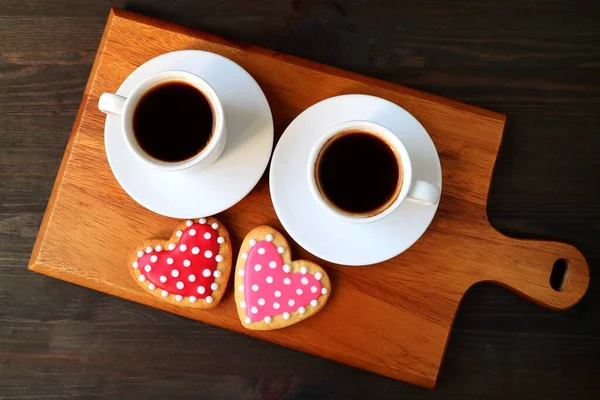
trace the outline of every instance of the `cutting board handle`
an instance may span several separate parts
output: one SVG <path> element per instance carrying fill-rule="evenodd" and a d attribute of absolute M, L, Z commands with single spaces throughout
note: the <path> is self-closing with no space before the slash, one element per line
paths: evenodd
<path fill-rule="evenodd" d="M 497 266 L 487 271 L 487 277 L 483 280 L 497 283 L 510 289 L 530 300 L 545 307 L 556 309 L 566 309 L 578 302 L 584 295 L 589 285 L 589 268 L 585 258 L 579 250 L 571 245 L 559 242 L 515 239 L 497 233 L 495 244 L 495 252 L 490 251 L 488 257 L 500 257 L 501 262 L 492 263 Z M 551 275 L 558 259 L 557 270 L 553 278 L 555 289 L 551 284 Z M 560 272 L 560 263 L 567 269 Z"/>

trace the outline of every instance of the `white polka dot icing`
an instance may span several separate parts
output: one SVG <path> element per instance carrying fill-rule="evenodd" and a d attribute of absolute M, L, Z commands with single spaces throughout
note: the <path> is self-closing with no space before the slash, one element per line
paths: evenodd
<path fill-rule="evenodd" d="M 191 298 L 206 300 L 211 294 L 210 287 L 213 291 L 220 286 L 214 281 L 224 273 L 217 269 L 218 263 L 225 262 L 225 257 L 219 253 L 225 240 L 213 226 L 206 223 L 202 224 L 190 220 L 185 222 L 186 227 L 177 231 L 174 239 L 160 245 L 147 246 L 136 251 L 137 259 L 132 263 L 132 267 L 136 266 L 144 275 L 137 275 L 137 279 L 146 283 L 146 288 L 150 291 L 158 290 L 158 295 L 165 297 L 171 296 L 176 301 L 188 301 L 192 302 Z"/>
<path fill-rule="evenodd" d="M 311 306 L 322 293 L 323 286 L 319 279 L 309 271 L 307 266 L 300 265 L 293 273 L 291 266 L 283 262 L 281 254 L 285 254 L 286 250 L 267 240 L 257 241 L 247 240 L 251 246 L 246 254 L 241 255 L 244 264 L 238 265 L 238 274 L 244 286 L 252 290 L 241 291 L 245 307 L 245 317 L 254 322 L 264 321 L 266 317 L 272 318 L 279 316 L 288 319 L 295 313 L 308 313 L 307 307 Z"/>

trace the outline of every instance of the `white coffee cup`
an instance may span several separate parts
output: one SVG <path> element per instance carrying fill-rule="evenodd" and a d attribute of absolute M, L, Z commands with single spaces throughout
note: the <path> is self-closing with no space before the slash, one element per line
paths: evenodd
<path fill-rule="evenodd" d="M 408 152 L 400 139 L 386 127 L 370 121 L 348 121 L 335 126 L 320 137 L 314 145 L 309 155 L 307 170 L 307 177 L 310 190 L 315 200 L 330 213 L 343 220 L 354 223 L 366 223 L 375 221 L 385 217 L 397 209 L 402 202 L 407 201 L 421 204 L 426 207 L 436 205 L 439 201 L 441 193 L 440 188 L 433 184 L 422 180 L 413 180 L 411 160 Z M 354 214 L 341 209 L 328 200 L 319 184 L 317 166 L 324 149 L 337 138 L 349 132 L 361 132 L 368 133 L 378 138 L 386 143 L 396 155 L 400 174 L 399 185 L 391 199 L 371 214 L 363 215 Z"/>
<path fill-rule="evenodd" d="M 204 169 L 216 161 L 224 150 L 227 140 L 227 131 L 223 107 L 214 89 L 202 78 L 189 72 L 172 70 L 157 73 L 145 79 L 132 90 L 127 98 L 113 93 L 104 93 L 100 96 L 98 107 L 101 111 L 107 114 L 113 114 L 121 117 L 121 125 L 126 144 L 137 158 L 153 168 L 166 171 L 178 171 L 190 169 L 197 170 Z M 208 143 L 199 153 L 183 161 L 172 162 L 162 161 L 151 156 L 142 149 L 135 138 L 133 127 L 133 118 L 136 107 L 141 98 L 150 90 L 157 86 L 170 82 L 184 82 L 198 89 L 209 101 L 214 114 L 213 130 L 211 138 Z M 169 132 L 165 132 L 165 140 L 169 140 Z"/>

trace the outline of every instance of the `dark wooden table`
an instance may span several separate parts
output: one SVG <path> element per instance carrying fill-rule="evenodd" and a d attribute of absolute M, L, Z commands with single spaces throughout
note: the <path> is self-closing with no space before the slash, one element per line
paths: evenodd
<path fill-rule="evenodd" d="M 596 1 L 520 0 L 465 1 L 325 0 L 188 0 L 182 1 L 0 0 L 0 398 L 93 398 L 310 399 L 517 398 L 600 399 L 600 285 L 596 280 L 600 262 L 600 3 Z M 509 117 L 492 184 L 488 213 L 492 224 L 508 235 L 566 240 L 578 246 L 589 260 L 592 278 L 588 294 L 577 306 L 560 313 L 538 307 L 501 288 L 483 284 L 470 290 L 458 314 L 436 390 L 430 391 L 205 325 L 29 272 L 26 267 L 110 7 L 119 7 L 402 84 L 504 113 Z"/>

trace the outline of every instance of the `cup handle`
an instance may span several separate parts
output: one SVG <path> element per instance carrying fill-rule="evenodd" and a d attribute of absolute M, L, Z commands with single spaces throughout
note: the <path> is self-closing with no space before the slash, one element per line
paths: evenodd
<path fill-rule="evenodd" d="M 413 183 L 405 200 L 415 203 L 423 204 L 428 205 L 436 205 L 439 201 L 441 192 L 439 187 L 431 183 L 425 181 L 419 180 L 413 181 Z"/>
<path fill-rule="evenodd" d="M 125 105 L 126 97 L 125 97 L 111 93 L 103 93 L 99 99 L 98 106 L 99 110 L 107 114 L 112 114 L 116 115 L 121 116 Z"/>

